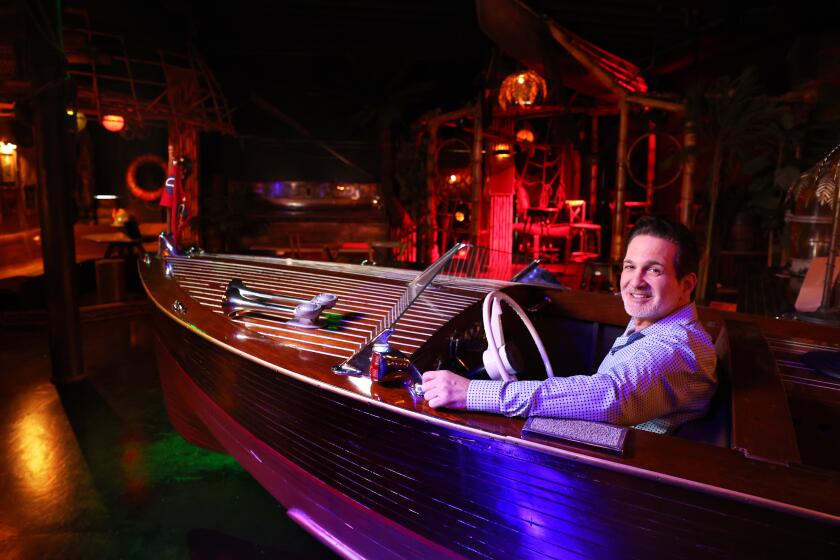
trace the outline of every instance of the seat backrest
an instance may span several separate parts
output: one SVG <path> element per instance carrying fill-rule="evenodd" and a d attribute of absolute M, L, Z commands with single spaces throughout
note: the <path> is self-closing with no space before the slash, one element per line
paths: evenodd
<path fill-rule="evenodd" d="M 709 409 L 703 417 L 687 422 L 676 429 L 673 435 L 690 440 L 727 448 L 731 447 L 731 428 L 732 424 L 731 401 L 732 397 L 730 380 L 729 361 L 726 357 L 729 351 L 727 336 L 719 336 L 714 344 L 718 358 L 717 363 L 717 371 L 718 387 L 710 402 Z"/>
<path fill-rule="evenodd" d="M 569 222 L 571 224 L 586 222 L 586 200 L 566 200 L 565 204 L 568 210 Z"/>

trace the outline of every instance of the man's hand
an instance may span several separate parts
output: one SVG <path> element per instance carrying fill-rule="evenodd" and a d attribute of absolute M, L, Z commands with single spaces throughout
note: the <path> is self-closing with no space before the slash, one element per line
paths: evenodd
<path fill-rule="evenodd" d="M 423 382 L 422 386 L 425 398 L 430 406 L 435 409 L 443 407 L 457 409 L 465 409 L 466 405 L 469 380 L 448 370 L 434 370 L 425 372 L 422 376 Z"/>

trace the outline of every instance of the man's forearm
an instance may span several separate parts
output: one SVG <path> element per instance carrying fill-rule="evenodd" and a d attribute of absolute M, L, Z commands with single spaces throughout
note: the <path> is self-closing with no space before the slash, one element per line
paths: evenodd
<path fill-rule="evenodd" d="M 467 393 L 467 409 L 502 414 L 509 416 L 544 416 L 585 419 L 589 420 L 613 422 L 622 420 L 619 396 L 614 380 L 606 376 L 594 376 L 555 377 L 540 381 L 535 380 L 511 382 L 479 380 L 470 382 Z"/>
<path fill-rule="evenodd" d="M 510 416 L 528 416 L 530 413 L 534 394 L 545 381 L 524 381 L 510 382 L 486 380 L 475 380 L 470 382 L 467 394 L 467 410 L 490 412 Z"/>

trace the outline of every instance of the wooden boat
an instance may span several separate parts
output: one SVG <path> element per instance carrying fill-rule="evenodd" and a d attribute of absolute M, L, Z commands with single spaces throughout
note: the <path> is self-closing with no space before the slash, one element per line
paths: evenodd
<path fill-rule="evenodd" d="M 609 452 L 574 442 L 522 435 L 523 421 L 485 414 L 434 410 L 402 385 L 373 383 L 368 377 L 335 375 L 331 368 L 358 352 L 376 331 L 415 273 L 390 269 L 256 257 L 217 255 L 148 257 L 140 266 L 142 280 L 155 308 L 160 375 L 171 420 L 182 435 L 194 444 L 230 453 L 288 509 L 288 515 L 345 558 L 702 558 L 839 557 L 840 533 L 840 382 L 807 369 L 799 359 L 807 349 L 839 347 L 837 331 L 826 327 L 704 310 L 701 318 L 717 340 L 722 387 L 707 424 L 716 428 L 717 445 L 702 435 L 702 421 L 673 437 L 630 428 L 622 450 Z M 484 294 L 500 288 L 532 311 L 535 325 L 551 342 L 550 357 L 559 373 L 591 371 L 628 320 L 618 297 L 496 281 L 438 277 L 398 320 L 391 342 L 424 370 L 445 359 L 454 339 L 461 341 L 464 361 L 473 361 L 482 337 L 477 328 Z M 227 286 L 234 277 L 257 289 L 308 299 L 326 291 L 339 296 L 328 326 L 312 330 L 289 327 L 286 317 L 253 313 L 230 317 L 221 306 Z"/>

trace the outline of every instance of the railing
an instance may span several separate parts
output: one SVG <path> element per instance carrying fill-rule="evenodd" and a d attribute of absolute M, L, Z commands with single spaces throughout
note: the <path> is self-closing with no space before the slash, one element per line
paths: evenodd
<path fill-rule="evenodd" d="M 455 255 L 442 273 L 449 276 L 509 280 L 519 271 L 531 262 L 531 258 L 529 254 L 503 251 L 468 244 Z M 414 225 L 404 228 L 398 228 L 393 236 L 395 240 L 401 243 L 402 249 L 395 258 L 396 262 L 422 264 L 424 260 L 421 249 L 422 241 L 430 239 L 429 232 Z M 457 238 L 456 232 L 449 230 L 449 238 Z M 438 228 L 435 233 L 443 232 L 442 228 Z"/>
<path fill-rule="evenodd" d="M 479 278 L 501 280 L 510 280 L 521 270 L 531 262 L 526 255 L 500 251 L 484 247 L 479 247 L 472 245 L 466 245 L 454 254 L 447 267 L 443 270 L 442 275 L 461 278 Z"/>

